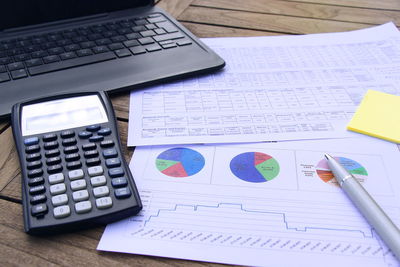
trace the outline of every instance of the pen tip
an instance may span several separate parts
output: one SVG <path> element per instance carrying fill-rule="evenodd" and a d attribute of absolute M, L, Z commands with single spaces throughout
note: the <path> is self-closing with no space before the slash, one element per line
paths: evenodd
<path fill-rule="evenodd" d="M 331 157 L 329 154 L 325 153 L 324 155 L 327 160 L 329 160 Z"/>

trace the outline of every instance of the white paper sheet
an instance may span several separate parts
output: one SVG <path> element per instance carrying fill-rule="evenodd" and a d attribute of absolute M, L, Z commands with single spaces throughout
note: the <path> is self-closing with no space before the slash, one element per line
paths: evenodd
<path fill-rule="evenodd" d="M 345 127 L 367 89 L 373 89 L 399 95 L 400 67 L 400 33 L 392 23 L 380 26 L 351 32 L 292 36 L 221 38 L 203 39 L 206 43 L 226 60 L 227 65 L 223 71 L 205 76 L 162 85 L 131 93 L 128 142 L 128 146 L 172 144 L 238 142 L 249 142 L 273 140 L 289 140 L 340 137 L 348 136 Z"/>
<path fill-rule="evenodd" d="M 326 152 L 347 162 L 346 166 L 358 179 L 395 222 L 400 226 L 400 180 L 398 179 L 400 156 L 397 145 L 372 138 L 347 138 L 334 140 L 317 140 L 233 145 L 162 146 L 136 148 L 130 166 L 139 188 L 144 207 L 140 215 L 107 226 L 98 246 L 99 250 L 123 252 L 213 262 L 258 266 L 300 266 L 348 266 L 397 266 L 398 262 L 338 186 L 331 182 L 332 175 L 327 171 L 323 156 Z"/>

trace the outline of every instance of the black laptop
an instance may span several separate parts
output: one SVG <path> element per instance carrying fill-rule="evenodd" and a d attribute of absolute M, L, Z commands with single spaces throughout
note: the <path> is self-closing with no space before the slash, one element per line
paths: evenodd
<path fill-rule="evenodd" d="M 154 6 L 154 0 L 9 0 L 2 4 L 0 12 L 0 118 L 8 115 L 14 103 L 34 98 L 63 93 L 104 90 L 111 91 L 137 89 L 154 83 L 215 70 L 222 68 L 225 64 L 223 60 L 163 10 Z"/>

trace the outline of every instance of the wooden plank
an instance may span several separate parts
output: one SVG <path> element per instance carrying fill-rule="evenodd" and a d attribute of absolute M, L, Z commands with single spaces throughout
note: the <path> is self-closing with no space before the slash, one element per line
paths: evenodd
<path fill-rule="evenodd" d="M 125 92 L 121 93 L 115 94 L 110 97 L 111 101 L 112 102 L 116 117 L 120 119 L 127 120 L 128 120 L 129 114 L 129 106 L 130 96 L 130 92 Z"/>
<path fill-rule="evenodd" d="M 275 15 L 246 12 L 199 7 L 189 7 L 186 11 L 179 16 L 179 19 L 186 22 L 195 22 L 220 26 L 235 27 L 245 29 L 259 30 L 284 33 L 289 34 L 304 34 L 330 32 L 338 32 L 361 29 L 370 26 L 365 24 L 345 22 L 331 21 L 316 19 L 293 17 L 282 15 Z"/>
<path fill-rule="evenodd" d="M 317 4 L 334 5 L 340 6 L 355 7 L 359 7 L 375 9 L 397 10 L 400 10 L 400 1 L 396 0 L 385 0 L 381 1 L 373 0 L 301 0 L 297 1 L 295 0 L 287 0 L 285 1 L 298 2 L 304 2 Z"/>
<path fill-rule="evenodd" d="M 348 7 L 341 7 L 337 6 L 295 2 L 278 0 L 250 0 L 246 1 L 236 0 L 195 0 L 193 3 L 194 6 L 198 6 L 220 8 L 226 8 L 232 10 L 237 10 L 271 14 L 321 19 L 329 20 L 375 24 L 381 24 L 392 21 L 397 25 L 400 25 L 400 11 L 375 10 L 371 9 Z"/>
<path fill-rule="evenodd" d="M 253 30 L 236 28 L 230 27 L 226 27 L 210 25 L 201 24 L 186 22 L 181 23 L 198 37 L 202 38 L 211 37 L 235 37 L 258 36 L 269 36 L 280 35 L 279 33 Z"/>
<path fill-rule="evenodd" d="M 162 0 L 158 2 L 157 1 L 157 6 L 165 10 L 174 17 L 178 17 L 191 3 L 194 0 Z"/>
<path fill-rule="evenodd" d="M 18 160 L 18 156 L 10 132 L 7 132 L 7 135 L 0 135 L 0 144 L 4 144 L 2 151 L 0 154 L 0 196 L 1 196 L 21 201 L 22 200 L 21 193 L 21 179 L 20 168 Z M 124 121 L 118 121 L 118 128 L 120 135 L 122 146 L 123 153 L 126 161 L 129 163 L 133 152 L 133 148 L 129 148 L 126 146 L 127 142 L 127 137 L 128 123 Z"/>
<path fill-rule="evenodd" d="M 20 171 L 18 158 L 12 134 L 12 128 L 8 127 L 0 136 L 1 151 L 0 156 L 0 192 L 15 178 L 19 178 Z"/>
<path fill-rule="evenodd" d="M 2 216 L 0 216 L 0 233 L 2 238 L 0 240 L 0 266 L 43 266 L 52 265 L 75 266 L 118 266 L 122 265 L 131 266 L 159 266 L 182 265 L 189 264 L 189 261 L 179 261 L 163 258 L 150 257 L 128 254 L 101 252 L 96 250 L 97 245 L 103 231 L 104 227 L 98 227 L 90 230 L 78 231 L 78 232 L 45 237 L 37 237 L 28 235 L 23 232 L 22 207 L 18 204 L 3 200 L 0 200 L 0 209 Z M 211 264 L 195 263 L 190 263 L 199 266 L 214 266 Z"/>

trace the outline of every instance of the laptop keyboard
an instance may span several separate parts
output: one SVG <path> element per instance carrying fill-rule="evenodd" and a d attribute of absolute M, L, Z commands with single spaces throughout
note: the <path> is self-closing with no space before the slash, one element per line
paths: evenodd
<path fill-rule="evenodd" d="M 142 17 L 124 19 L 60 31 L 0 41 L 0 82 L 5 82 L 69 68 L 110 60 L 168 49 L 175 49 L 181 46 L 191 45 L 192 41 L 185 36 L 177 27 L 161 14 L 157 13 Z"/>

